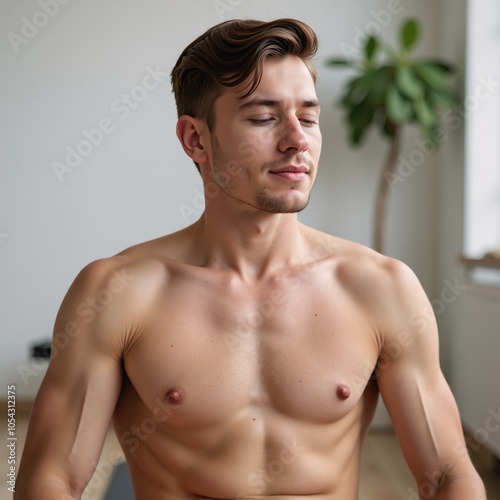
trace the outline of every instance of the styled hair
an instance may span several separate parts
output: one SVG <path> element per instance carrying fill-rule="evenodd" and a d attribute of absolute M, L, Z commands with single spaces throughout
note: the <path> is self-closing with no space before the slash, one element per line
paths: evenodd
<path fill-rule="evenodd" d="M 223 22 L 211 28 L 186 47 L 175 64 L 171 74 L 171 80 L 177 108 L 178 116 L 187 115 L 206 121 L 209 130 L 213 130 L 215 123 L 214 103 L 226 87 L 236 87 L 247 82 L 243 90 L 242 99 L 255 92 L 262 76 L 263 65 L 267 57 L 282 58 L 288 55 L 299 56 L 307 66 L 315 83 L 316 71 L 312 60 L 318 48 L 317 34 L 306 24 L 294 19 L 280 19 L 269 22 L 236 19 Z"/>

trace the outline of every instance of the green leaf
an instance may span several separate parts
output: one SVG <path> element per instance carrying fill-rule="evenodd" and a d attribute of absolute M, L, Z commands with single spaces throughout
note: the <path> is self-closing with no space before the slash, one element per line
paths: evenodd
<path fill-rule="evenodd" d="M 371 36 L 367 38 L 364 49 L 366 59 L 369 61 L 372 61 L 378 47 L 378 43 L 377 39 L 373 36 Z"/>
<path fill-rule="evenodd" d="M 401 39 L 402 45 L 404 49 L 408 50 L 414 45 L 417 40 L 419 36 L 419 24 L 414 20 L 408 20 L 403 26 L 401 34 Z"/>
<path fill-rule="evenodd" d="M 353 62 L 347 59 L 341 58 L 331 58 L 326 61 L 326 64 L 330 66 L 336 66 L 351 67 L 355 64 Z"/>
<path fill-rule="evenodd" d="M 393 122 L 397 124 L 409 121 L 413 115 L 413 110 L 411 101 L 406 98 L 401 94 L 396 85 L 391 84 L 386 93 L 386 103 L 388 117 Z"/>
<path fill-rule="evenodd" d="M 424 91 L 422 84 L 409 67 L 405 65 L 401 65 L 396 68 L 396 82 L 400 91 L 405 95 L 410 98 L 414 100 L 418 100 L 422 98 Z"/>
<path fill-rule="evenodd" d="M 371 78 L 369 84 L 368 98 L 372 106 L 384 106 L 386 95 L 388 87 L 394 79 L 394 68 L 390 66 L 385 65 L 374 70 Z"/>
<path fill-rule="evenodd" d="M 365 98 L 362 102 L 355 106 L 351 109 L 348 115 L 349 122 L 353 129 L 364 128 L 368 127 L 372 121 L 374 114 L 374 110 L 369 104 Z"/>
<path fill-rule="evenodd" d="M 446 88 L 447 84 L 447 76 L 445 72 L 435 65 L 427 64 L 423 63 L 421 64 L 417 64 L 413 66 L 415 72 L 430 86 L 436 89 L 441 90 Z"/>
<path fill-rule="evenodd" d="M 393 71 L 390 66 L 385 65 L 374 69 L 369 70 L 362 76 L 360 78 L 357 84 L 364 87 L 368 93 L 374 86 L 381 87 L 385 87 L 392 77 Z"/>
<path fill-rule="evenodd" d="M 347 84 L 347 89 L 340 102 L 344 107 L 349 109 L 358 104 L 365 98 L 368 92 L 368 88 L 362 82 L 362 77 L 356 77 Z"/>
<path fill-rule="evenodd" d="M 451 92 L 443 90 L 439 91 L 434 89 L 430 89 L 429 94 L 429 99 L 433 106 L 438 107 L 440 106 L 444 108 L 449 108 L 453 107 L 453 105 L 457 104 L 457 100 Z"/>
<path fill-rule="evenodd" d="M 423 98 L 414 102 L 414 106 L 415 114 L 420 124 L 423 129 L 428 129 L 433 127 L 436 123 L 436 118 L 435 114 L 426 101 Z"/>
<path fill-rule="evenodd" d="M 352 129 L 351 136 L 351 140 L 352 144 L 357 146 L 361 143 L 366 130 L 364 127 L 357 127 L 359 128 Z"/>
<path fill-rule="evenodd" d="M 347 108 L 353 107 L 361 102 L 369 94 L 371 94 L 373 99 L 377 93 L 385 93 L 385 89 L 393 74 L 393 69 L 389 66 L 383 66 L 369 71 L 359 76 L 354 78 L 347 83 L 347 89 L 341 100 L 342 105 Z"/>
<path fill-rule="evenodd" d="M 360 103 L 350 109 L 347 116 L 351 131 L 350 137 L 353 144 L 356 145 L 360 144 L 366 132 L 373 121 L 375 110 L 369 103 L 366 97 Z"/>
<path fill-rule="evenodd" d="M 441 70 L 446 73 L 453 73 L 455 72 L 455 68 L 451 65 L 440 60 L 428 59 L 427 59 L 422 63 L 429 65 L 435 66 Z"/>

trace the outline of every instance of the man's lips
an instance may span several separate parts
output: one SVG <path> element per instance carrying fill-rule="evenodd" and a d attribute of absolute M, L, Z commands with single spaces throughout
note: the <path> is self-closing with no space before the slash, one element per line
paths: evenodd
<path fill-rule="evenodd" d="M 295 166 L 290 165 L 271 170 L 268 172 L 284 179 L 296 182 L 304 180 L 308 173 L 309 169 L 305 166 Z"/>

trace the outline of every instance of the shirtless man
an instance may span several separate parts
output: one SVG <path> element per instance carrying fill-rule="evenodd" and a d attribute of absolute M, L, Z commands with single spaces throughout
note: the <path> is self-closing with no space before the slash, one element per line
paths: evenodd
<path fill-rule="evenodd" d="M 54 354 L 34 405 L 15 496 L 17 500 L 78 499 L 92 475 L 111 419 L 128 461 L 137 500 L 204 499 L 289 499 L 303 497 L 319 499 L 356 500 L 361 448 L 381 390 L 405 456 L 417 482 L 421 498 L 485 500 L 484 488 L 466 453 L 458 411 L 438 363 L 438 336 L 428 300 L 412 272 L 403 264 L 357 244 L 327 235 L 300 224 L 295 214 L 306 206 L 316 176 L 321 145 L 314 69 L 311 60 L 318 42 L 310 27 L 292 19 L 271 22 L 231 21 L 215 27 L 192 43 L 180 57 L 171 75 L 179 113 L 177 135 L 186 153 L 198 166 L 206 190 L 206 211 L 196 223 L 176 233 L 131 248 L 114 257 L 92 263 L 79 274 L 65 298 L 56 321 L 54 338 L 68 339 Z"/>

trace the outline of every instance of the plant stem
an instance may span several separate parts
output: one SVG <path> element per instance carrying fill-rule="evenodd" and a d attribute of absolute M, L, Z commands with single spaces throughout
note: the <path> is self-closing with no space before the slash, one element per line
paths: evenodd
<path fill-rule="evenodd" d="M 395 126 L 389 150 L 382 174 L 379 181 L 376 199 L 376 205 L 374 225 L 374 247 L 377 252 L 384 253 L 384 241 L 389 190 L 396 166 L 401 141 L 400 132 L 400 126 Z"/>

